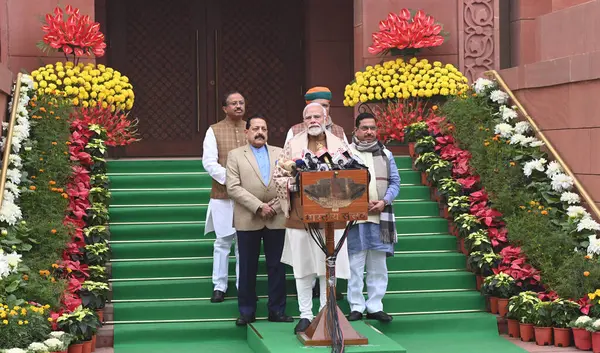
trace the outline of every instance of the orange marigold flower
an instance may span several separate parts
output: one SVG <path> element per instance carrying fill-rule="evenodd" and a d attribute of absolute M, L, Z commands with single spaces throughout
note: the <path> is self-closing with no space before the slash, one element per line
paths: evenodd
<path fill-rule="evenodd" d="M 31 190 L 36 190 L 36 186 L 33 185 L 28 188 Z"/>
<path fill-rule="evenodd" d="M 588 271 L 584 271 L 583 274 L 586 278 L 587 277 L 590 275 L 590 272 Z"/>
<path fill-rule="evenodd" d="M 51 142 L 52 145 L 57 145 L 57 142 L 53 142 L 55 141 Z"/>
<path fill-rule="evenodd" d="M 28 275 L 24 275 L 22 276 L 23 280 L 27 281 L 29 278 L 29 276 Z"/>
<path fill-rule="evenodd" d="M 540 212 L 542 213 L 540 214 L 544 215 L 548 215 L 548 211 L 546 210 L 544 210 Z"/>
<path fill-rule="evenodd" d="M 31 179 L 36 179 L 36 176 L 31 176 Z"/>
<path fill-rule="evenodd" d="M 65 144 L 67 145 L 71 145 L 71 142 L 70 141 L 66 141 Z"/>
<path fill-rule="evenodd" d="M 59 268 L 59 265 L 55 263 L 56 264 L 52 264 L 52 268 L 56 269 Z"/>
<path fill-rule="evenodd" d="M 52 229 L 51 232 L 52 234 L 56 234 L 57 232 L 57 230 L 56 229 Z"/>
<path fill-rule="evenodd" d="M 50 181 L 49 182 L 50 185 L 55 185 L 56 183 L 56 182 L 52 180 Z"/>
<path fill-rule="evenodd" d="M 512 161 L 508 164 L 513 167 L 517 164 L 513 161 Z"/>
<path fill-rule="evenodd" d="M 486 140 L 485 142 L 484 140 L 484 146 L 486 146 L 486 147 L 490 145 L 490 142 Z"/>
<path fill-rule="evenodd" d="M 40 107 L 40 111 L 45 112 L 46 112 L 46 111 L 45 107 Z"/>
<path fill-rule="evenodd" d="M 585 255 L 587 256 L 584 256 L 584 258 L 589 260 L 589 259 L 593 258 L 589 255 Z"/>
<path fill-rule="evenodd" d="M 439 106 L 435 105 L 433 107 L 432 105 L 432 110 L 435 111 L 439 108 L 437 107 Z"/>
<path fill-rule="evenodd" d="M 45 159 L 41 158 L 38 160 L 42 161 Z"/>
<path fill-rule="evenodd" d="M 39 172 L 42 173 L 44 172 L 44 169 L 40 169 Z"/>
<path fill-rule="evenodd" d="M 49 111 L 50 116 L 51 115 L 54 115 L 54 111 Z"/>
<path fill-rule="evenodd" d="M 61 196 L 66 199 L 68 198 L 68 195 L 66 193 L 62 193 Z"/>

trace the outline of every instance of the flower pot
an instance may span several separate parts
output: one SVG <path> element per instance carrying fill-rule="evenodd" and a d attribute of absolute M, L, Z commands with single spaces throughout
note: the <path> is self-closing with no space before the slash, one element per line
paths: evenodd
<path fill-rule="evenodd" d="M 552 327 L 537 327 L 537 325 L 534 329 L 535 335 L 536 345 L 541 346 L 552 345 Z"/>
<path fill-rule="evenodd" d="M 103 309 L 98 309 L 100 310 L 96 310 L 96 315 L 97 313 L 100 322 L 102 323 L 104 320 Z"/>
<path fill-rule="evenodd" d="M 509 299 L 505 298 L 499 298 L 498 301 L 498 314 L 503 317 L 504 317 L 507 315 L 508 311 L 508 305 Z"/>
<path fill-rule="evenodd" d="M 483 276 L 479 275 L 476 275 L 476 290 L 479 291 L 480 291 L 483 283 Z"/>
<path fill-rule="evenodd" d="M 441 196 L 438 189 L 436 187 L 432 187 L 430 193 L 430 198 L 437 202 L 440 202 L 441 198 Z"/>
<path fill-rule="evenodd" d="M 409 151 L 409 155 L 413 158 L 417 157 L 416 156 L 415 149 L 415 142 L 409 142 L 408 145 Z"/>
<path fill-rule="evenodd" d="M 85 341 L 83 342 L 83 346 L 82 353 L 91 353 L 92 351 L 92 342 L 91 340 L 89 341 Z"/>
<path fill-rule="evenodd" d="M 498 314 L 498 298 L 496 297 L 491 297 L 490 295 L 489 299 L 490 305 L 490 312 L 493 314 Z"/>
<path fill-rule="evenodd" d="M 567 347 L 571 345 L 571 328 L 555 328 L 557 327 L 553 328 L 554 340 L 554 345 L 557 347 Z"/>
<path fill-rule="evenodd" d="M 82 353 L 83 351 L 83 344 L 73 344 L 68 347 L 68 353 Z"/>
<path fill-rule="evenodd" d="M 519 330 L 521 341 L 526 342 L 530 342 L 534 340 L 534 333 L 533 324 L 521 323 L 519 323 Z"/>
<path fill-rule="evenodd" d="M 591 334 L 592 344 L 592 349 L 594 353 L 600 353 L 600 332 L 594 332 Z"/>
<path fill-rule="evenodd" d="M 465 246 L 465 242 L 464 238 L 460 238 L 459 243 L 459 248 L 462 253 L 466 255 L 468 255 L 468 252 Z"/>
<path fill-rule="evenodd" d="M 93 353 L 96 349 L 97 335 L 93 335 L 92 337 L 91 344 L 91 350 Z"/>
<path fill-rule="evenodd" d="M 450 217 L 448 207 L 444 206 L 442 210 L 442 217 L 446 219 L 449 219 Z"/>
<path fill-rule="evenodd" d="M 585 329 L 577 328 L 573 328 L 572 330 L 573 334 L 574 342 L 576 348 L 582 350 L 591 350 L 592 348 L 592 344 L 591 333 Z"/>
<path fill-rule="evenodd" d="M 519 320 L 509 319 L 507 321 L 508 331 L 508 335 L 513 338 L 520 338 Z"/>
<path fill-rule="evenodd" d="M 453 236 L 458 236 L 458 230 L 455 224 L 451 221 L 448 222 L 449 226 L 449 230 L 450 234 L 455 235 Z"/>
<path fill-rule="evenodd" d="M 430 184 L 428 180 L 427 179 L 427 174 L 424 172 L 422 172 L 421 175 L 421 183 L 426 186 L 430 186 Z"/>

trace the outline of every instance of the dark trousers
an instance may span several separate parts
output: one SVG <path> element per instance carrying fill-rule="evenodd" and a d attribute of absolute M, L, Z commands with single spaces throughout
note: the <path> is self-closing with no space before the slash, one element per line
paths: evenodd
<path fill-rule="evenodd" d="M 285 311 L 286 301 L 286 287 L 285 268 L 281 260 L 285 236 L 285 230 L 281 229 L 264 229 L 257 231 L 237 231 L 237 238 L 239 250 L 239 274 L 238 305 L 239 311 L 242 316 L 250 316 L 255 315 L 257 303 L 256 302 L 256 280 L 261 244 L 262 239 L 265 252 L 268 278 L 268 305 L 269 312 L 282 313 Z"/>

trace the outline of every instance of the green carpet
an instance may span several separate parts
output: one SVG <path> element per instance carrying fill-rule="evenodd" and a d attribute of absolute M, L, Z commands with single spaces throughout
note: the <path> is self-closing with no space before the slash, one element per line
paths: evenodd
<path fill-rule="evenodd" d="M 176 351 L 184 353 L 208 350 L 212 352 L 254 352 L 267 346 L 252 344 L 253 339 L 245 328 L 236 328 L 233 322 L 238 315 L 237 308 L 233 251 L 230 258 L 229 287 L 226 302 L 214 304 L 209 301 L 212 291 L 212 258 L 214 234 L 203 235 L 211 182 L 199 160 L 175 160 L 141 161 L 129 160 L 108 162 L 113 199 L 110 210 L 112 259 L 111 264 L 112 304 L 114 308 L 114 341 L 116 353 L 131 353 Z M 388 292 L 384 300 L 385 310 L 395 316 L 393 324 L 378 328 L 410 353 L 421 353 L 453 347 L 450 352 L 475 352 L 484 345 L 491 352 L 513 352 L 498 342 L 508 342 L 498 337 L 494 316 L 482 312 L 485 308 L 484 300 L 475 289 L 475 277 L 465 270 L 465 256 L 456 251 L 456 238 L 448 234 L 448 222 L 439 216 L 438 205 L 430 200 L 430 188 L 420 185 L 420 175 L 411 169 L 411 160 L 407 157 L 396 157 L 402 180 L 401 192 L 394 204 L 399 240 L 395 248 L 395 256 L 387 259 L 389 274 Z M 267 280 L 264 259 L 261 255 L 257 285 L 259 298 L 257 317 L 266 317 Z M 287 314 L 298 315 L 295 285 L 290 267 L 287 267 Z M 293 324 L 271 327 L 271 323 L 259 320 L 256 324 L 272 333 L 281 329 L 286 341 L 295 342 L 292 333 Z M 451 338 L 450 332 L 462 326 L 463 337 Z M 348 313 L 348 304 L 345 299 L 337 302 L 341 309 Z M 346 292 L 346 282 L 340 279 L 339 289 Z M 450 342 L 437 344 L 438 337 Z M 471 333 L 475 339 L 465 339 Z"/>

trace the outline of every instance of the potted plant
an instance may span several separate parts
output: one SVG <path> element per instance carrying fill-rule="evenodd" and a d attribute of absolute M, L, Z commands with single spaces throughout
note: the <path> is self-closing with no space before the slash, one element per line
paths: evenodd
<path fill-rule="evenodd" d="M 32 342 L 27 348 L 27 352 L 30 353 L 50 353 L 49 349 L 44 343 L 38 342 Z"/>
<path fill-rule="evenodd" d="M 415 168 L 421 172 L 421 180 L 422 184 L 429 186 L 429 181 L 427 178 L 426 170 L 430 168 L 433 164 L 440 160 L 440 157 L 436 154 L 432 152 L 428 152 L 421 155 L 419 155 L 415 161 Z"/>
<path fill-rule="evenodd" d="M 493 274 L 493 268 L 497 267 L 497 266 L 501 260 L 501 256 L 492 252 L 484 252 L 476 251 L 471 253 L 467 259 L 467 265 L 470 270 L 477 275 L 485 277 L 489 276 Z"/>
<path fill-rule="evenodd" d="M 82 283 L 81 289 L 79 292 L 80 298 L 81 296 L 83 306 L 90 309 L 95 311 L 99 317 L 99 321 L 102 322 L 103 320 L 102 310 L 105 306 L 107 300 L 109 289 L 108 284 L 102 282 L 86 281 Z"/>
<path fill-rule="evenodd" d="M 45 345 L 48 346 L 50 352 L 61 353 L 66 353 L 69 346 L 73 339 L 73 336 L 62 331 L 54 331 L 50 333 L 50 338 L 46 339 L 44 342 Z"/>
<path fill-rule="evenodd" d="M 577 319 L 580 314 L 580 305 L 575 302 L 558 298 L 553 301 L 551 312 L 554 340 L 555 347 L 565 347 L 570 346 L 571 338 L 571 328 L 569 327 L 569 323 Z"/>
<path fill-rule="evenodd" d="M 87 263 L 90 265 L 97 265 L 102 266 L 107 262 L 109 258 L 110 250 L 106 243 L 101 242 L 94 244 L 85 246 L 86 251 L 85 255 L 87 259 Z"/>
<path fill-rule="evenodd" d="M 494 300 L 496 308 L 498 314 L 503 317 L 508 313 L 508 303 L 509 299 L 518 292 L 518 288 L 514 279 L 510 275 L 501 272 L 501 273 L 486 277 L 481 290 L 483 294 L 490 297 L 490 305 L 493 311 L 492 302 Z"/>
<path fill-rule="evenodd" d="M 420 139 L 424 137 L 429 135 L 428 127 L 426 123 L 421 121 L 422 122 L 417 122 L 409 125 L 405 127 L 404 132 L 404 141 L 408 143 L 410 156 L 414 158 L 416 156 L 415 147 L 415 142 Z"/>
<path fill-rule="evenodd" d="M 579 316 L 576 320 L 572 321 L 569 325 L 572 329 L 575 347 L 581 350 L 589 350 L 592 348 L 591 333 L 587 329 L 588 326 L 590 326 L 593 320 L 587 315 L 582 315 L 584 316 Z"/>
<path fill-rule="evenodd" d="M 434 152 L 435 148 L 435 140 L 433 136 L 425 136 L 419 139 L 418 139 L 414 145 L 414 150 L 417 155 L 420 155 L 429 152 Z"/>
<path fill-rule="evenodd" d="M 60 316 L 57 320 L 57 325 L 59 329 L 63 330 L 73 336 L 73 340 L 69 348 L 69 353 L 80 353 L 84 351 L 91 351 L 92 339 L 100 325 L 100 323 L 96 315 L 89 309 L 80 306 L 71 313 L 66 313 Z"/>
<path fill-rule="evenodd" d="M 585 329 L 591 333 L 592 345 L 592 351 L 595 353 L 600 353 L 600 319 L 597 319 L 593 321 L 592 320 L 591 324 Z"/>
<path fill-rule="evenodd" d="M 438 190 L 440 196 L 440 200 L 448 200 L 450 197 L 459 195 L 462 189 L 461 184 L 451 178 L 445 178 L 440 181 Z M 448 219 L 449 215 L 449 207 L 444 205 L 444 212 L 443 217 Z"/>
<path fill-rule="evenodd" d="M 534 329 L 536 344 L 540 346 L 552 345 L 552 320 L 551 313 L 552 303 L 548 301 L 544 302 L 540 301 L 534 305 Z"/>
<path fill-rule="evenodd" d="M 535 292 L 530 291 L 526 291 L 520 293 L 509 300 L 509 311 L 513 317 L 519 318 L 519 334 L 522 341 L 529 342 L 533 340 L 534 336 L 534 332 L 533 325 L 536 313 L 535 309 L 535 305 L 540 302 L 540 300 Z"/>
<path fill-rule="evenodd" d="M 491 243 L 487 234 L 487 231 L 481 229 L 477 231 L 472 233 L 471 233 L 465 238 L 464 243 L 465 249 L 470 253 L 476 251 L 485 252 L 489 252 L 493 250 Z"/>
<path fill-rule="evenodd" d="M 480 229 L 481 228 L 481 224 L 478 218 L 474 215 L 468 213 L 464 213 L 459 215 L 454 218 L 454 222 L 457 226 L 459 235 L 462 238 L 466 237 L 469 234 Z"/>
<path fill-rule="evenodd" d="M 508 335 L 513 338 L 520 338 L 519 321 L 518 312 L 516 312 L 517 307 L 514 303 L 518 300 L 518 296 L 514 295 L 509 300 L 507 317 L 507 321 Z M 511 306 L 511 301 L 514 305 Z"/>
<path fill-rule="evenodd" d="M 445 160 L 440 159 L 432 164 L 426 171 L 427 175 L 427 179 L 431 185 L 438 186 L 441 180 L 445 178 L 450 178 L 452 170 L 452 163 Z"/>

